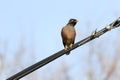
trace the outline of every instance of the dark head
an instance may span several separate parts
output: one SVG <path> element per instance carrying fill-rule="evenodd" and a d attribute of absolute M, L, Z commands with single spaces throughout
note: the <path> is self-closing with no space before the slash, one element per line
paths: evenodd
<path fill-rule="evenodd" d="M 70 19 L 67 25 L 70 25 L 75 26 L 78 21 L 77 19 Z"/>

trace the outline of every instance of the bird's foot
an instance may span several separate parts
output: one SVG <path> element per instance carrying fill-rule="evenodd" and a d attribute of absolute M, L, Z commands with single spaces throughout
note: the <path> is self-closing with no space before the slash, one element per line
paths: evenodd
<path fill-rule="evenodd" d="M 69 47 L 66 45 L 65 48 L 65 50 L 68 50 Z M 71 52 L 67 52 L 66 55 L 69 55 L 70 53 Z"/>
<path fill-rule="evenodd" d="M 65 47 L 65 50 L 69 49 L 68 48 L 67 44 Z"/>
<path fill-rule="evenodd" d="M 70 48 L 72 48 L 73 44 L 70 44 Z"/>

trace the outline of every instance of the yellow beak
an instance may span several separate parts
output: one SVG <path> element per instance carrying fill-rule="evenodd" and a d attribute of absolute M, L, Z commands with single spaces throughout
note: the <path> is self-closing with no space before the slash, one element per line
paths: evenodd
<path fill-rule="evenodd" d="M 79 22 L 77 19 L 76 22 Z"/>

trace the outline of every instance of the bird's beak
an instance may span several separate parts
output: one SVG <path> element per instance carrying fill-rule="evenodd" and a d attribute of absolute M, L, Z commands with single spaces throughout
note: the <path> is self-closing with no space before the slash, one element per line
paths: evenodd
<path fill-rule="evenodd" d="M 77 19 L 76 22 L 79 22 Z"/>

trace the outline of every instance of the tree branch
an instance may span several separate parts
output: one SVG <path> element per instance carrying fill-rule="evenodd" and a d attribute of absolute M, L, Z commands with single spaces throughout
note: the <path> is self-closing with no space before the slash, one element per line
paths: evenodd
<path fill-rule="evenodd" d="M 46 58 L 41 61 L 40 61 L 25 69 L 19 72 L 7 79 L 8 80 L 17 80 L 25 76 L 38 69 L 43 66 L 56 59 L 70 51 L 88 42 L 96 38 L 97 38 L 102 35 L 108 31 L 110 31 L 112 29 L 116 28 L 120 26 L 120 17 L 112 23 L 108 25 L 104 28 L 97 32 L 96 30 L 89 36 L 86 38 L 74 44 L 72 48 L 70 48 L 67 50 L 64 49 Z"/>

